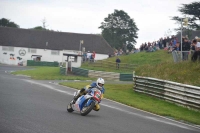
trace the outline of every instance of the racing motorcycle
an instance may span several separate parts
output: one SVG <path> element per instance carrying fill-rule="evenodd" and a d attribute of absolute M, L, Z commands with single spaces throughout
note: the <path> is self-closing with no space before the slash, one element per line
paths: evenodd
<path fill-rule="evenodd" d="M 70 112 L 76 111 L 80 112 L 81 115 L 84 116 L 91 112 L 92 109 L 94 109 L 95 105 L 101 102 L 101 92 L 100 90 L 96 88 L 92 88 L 86 95 L 83 95 L 78 98 L 75 103 L 73 103 L 73 99 L 67 106 L 67 111 Z M 78 95 L 80 91 L 80 89 L 78 92 L 74 92 L 74 97 Z"/>

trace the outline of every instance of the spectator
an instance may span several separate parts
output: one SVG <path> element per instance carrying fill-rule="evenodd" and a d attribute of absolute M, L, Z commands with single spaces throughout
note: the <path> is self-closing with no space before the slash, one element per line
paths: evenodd
<path fill-rule="evenodd" d="M 143 47 L 143 50 L 148 50 L 147 44 L 146 41 Z"/>
<path fill-rule="evenodd" d="M 173 50 L 180 51 L 180 42 L 177 42 L 175 46 L 175 48 L 174 46 L 172 50 L 175 51 Z"/>
<path fill-rule="evenodd" d="M 194 43 L 196 43 L 195 50 L 195 51 L 192 57 L 192 61 L 196 61 L 198 57 L 200 62 L 200 39 L 199 39 Z M 197 43 L 197 41 L 198 41 L 198 42 Z"/>
<path fill-rule="evenodd" d="M 93 62 L 95 62 L 95 58 L 96 54 L 94 50 L 93 52 L 92 54 L 92 58 Z"/>
<path fill-rule="evenodd" d="M 166 47 L 169 47 L 170 42 L 170 38 L 168 37 L 167 36 L 166 43 Z"/>
<path fill-rule="evenodd" d="M 114 52 L 114 56 L 117 56 L 118 55 L 118 51 L 117 48 Z"/>
<path fill-rule="evenodd" d="M 191 57 L 192 57 L 195 51 L 195 47 L 197 43 L 197 41 L 198 40 L 194 39 L 191 44 Z"/>
<path fill-rule="evenodd" d="M 165 49 L 167 41 L 166 36 L 162 41 L 163 46 Z"/>
<path fill-rule="evenodd" d="M 144 46 L 144 50 L 147 51 L 148 51 L 148 46 L 146 42 L 145 42 Z"/>
<path fill-rule="evenodd" d="M 160 38 L 159 43 L 159 48 L 162 49 L 163 48 L 162 44 L 163 46 L 163 40 L 164 39 Z"/>
<path fill-rule="evenodd" d="M 140 47 L 140 51 L 143 51 L 144 47 L 144 46 L 143 42 Z"/>
<path fill-rule="evenodd" d="M 155 51 L 152 46 L 149 46 L 149 48 L 148 52 L 154 52 Z"/>
<path fill-rule="evenodd" d="M 108 53 L 108 57 L 111 58 L 112 57 L 111 53 Z"/>
<path fill-rule="evenodd" d="M 86 61 L 87 59 L 87 53 L 85 51 L 83 54 L 83 61 Z"/>
<path fill-rule="evenodd" d="M 157 41 L 156 44 L 156 49 L 159 50 L 160 50 L 159 45 L 159 41 Z"/>
<path fill-rule="evenodd" d="M 187 38 L 183 38 L 182 49 L 182 60 L 188 60 L 188 56 L 190 49 L 190 45 Z"/>
<path fill-rule="evenodd" d="M 176 47 L 177 42 L 177 38 L 175 37 L 173 37 L 172 42 L 172 47 Z"/>
<path fill-rule="evenodd" d="M 91 57 L 91 54 L 89 50 L 87 53 L 87 61 L 90 61 Z"/>
<path fill-rule="evenodd" d="M 119 55 L 122 55 L 123 54 L 123 50 L 121 48 L 119 51 Z"/>
<path fill-rule="evenodd" d="M 120 61 L 119 57 L 117 57 L 116 62 L 116 68 L 119 69 L 119 67 L 121 60 Z"/>

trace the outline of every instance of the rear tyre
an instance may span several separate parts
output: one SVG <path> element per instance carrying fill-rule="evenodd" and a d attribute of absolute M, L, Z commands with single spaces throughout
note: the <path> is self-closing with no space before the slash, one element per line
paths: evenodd
<path fill-rule="evenodd" d="M 67 106 L 67 111 L 69 112 L 73 112 L 74 111 L 71 106 L 71 104 L 70 102 Z"/>
<path fill-rule="evenodd" d="M 85 107 L 83 107 L 83 108 L 80 112 L 82 116 L 84 116 L 88 114 L 94 107 L 95 106 L 95 102 L 91 102 L 91 104 L 89 106 Z M 85 105 L 87 103 L 86 101 Z"/>

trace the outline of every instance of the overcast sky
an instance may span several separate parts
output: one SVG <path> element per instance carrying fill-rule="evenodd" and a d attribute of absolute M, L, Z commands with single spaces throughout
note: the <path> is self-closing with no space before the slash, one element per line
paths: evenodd
<path fill-rule="evenodd" d="M 101 33 L 101 30 L 98 28 L 104 20 L 105 17 L 114 12 L 115 9 L 124 11 L 132 18 L 133 18 L 136 24 L 139 29 L 137 43 L 136 47 L 138 47 L 144 42 L 152 41 L 157 40 L 161 37 L 164 37 L 165 33 L 170 29 L 171 31 L 178 26 L 174 21 L 170 20 L 170 16 L 182 16 L 178 11 L 178 7 L 182 4 L 186 4 L 196 1 L 194 0 L 0 0 L 0 19 L 5 18 L 9 19 L 17 24 L 22 28 L 32 28 L 38 26 L 42 26 L 42 21 L 45 17 L 47 29 L 58 30 L 64 32 L 80 33 L 93 34 Z M 174 34 L 174 32 L 171 33 Z"/>

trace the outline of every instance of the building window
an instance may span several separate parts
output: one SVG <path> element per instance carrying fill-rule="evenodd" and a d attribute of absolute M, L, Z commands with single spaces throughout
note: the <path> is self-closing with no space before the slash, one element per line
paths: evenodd
<path fill-rule="evenodd" d="M 59 55 L 59 51 L 57 50 L 51 50 L 51 55 Z"/>
<path fill-rule="evenodd" d="M 13 52 L 14 51 L 14 47 L 4 46 L 2 46 L 2 50 L 5 51 L 9 51 Z"/>
<path fill-rule="evenodd" d="M 28 53 L 36 53 L 37 50 L 32 48 L 29 48 L 28 51 Z"/>

